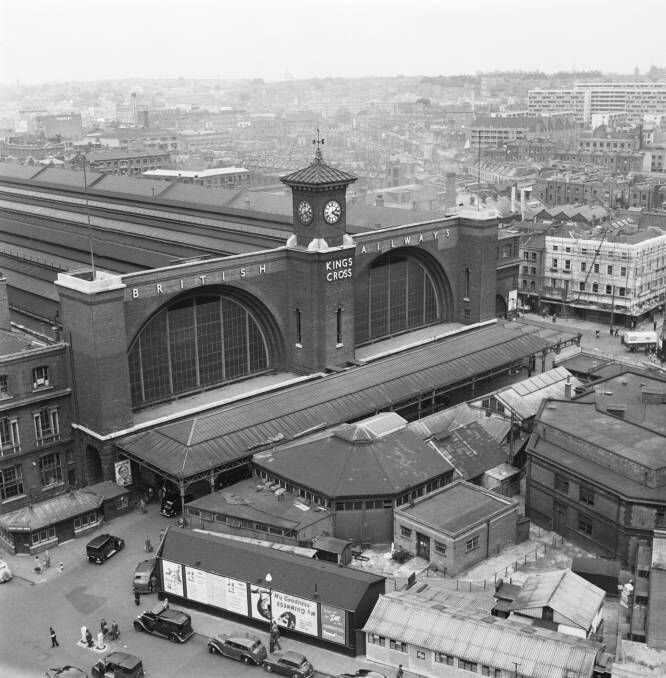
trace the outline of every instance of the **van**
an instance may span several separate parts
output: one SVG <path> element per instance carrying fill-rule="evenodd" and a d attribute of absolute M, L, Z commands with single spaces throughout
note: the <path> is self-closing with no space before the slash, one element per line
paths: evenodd
<path fill-rule="evenodd" d="M 133 590 L 142 593 L 151 593 L 150 580 L 156 570 L 156 558 L 141 561 L 136 567 L 134 573 L 133 586 Z"/>

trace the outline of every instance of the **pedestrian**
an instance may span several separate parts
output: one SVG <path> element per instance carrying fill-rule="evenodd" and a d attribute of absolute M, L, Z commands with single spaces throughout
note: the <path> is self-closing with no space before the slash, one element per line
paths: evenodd
<path fill-rule="evenodd" d="M 60 647 L 57 639 L 56 633 L 53 627 L 51 625 L 50 628 L 50 635 L 52 646 L 52 648 L 56 647 Z"/>
<path fill-rule="evenodd" d="M 139 591 L 135 589 L 134 592 L 134 601 L 136 606 L 139 606 L 141 601 L 140 598 L 140 593 Z"/>
<path fill-rule="evenodd" d="M 64 563 L 62 562 L 60 562 L 58 566 L 58 569 L 60 573 L 62 573 L 64 569 Z"/>
<path fill-rule="evenodd" d="M 273 620 L 271 628 L 271 634 L 273 642 L 274 647 L 281 650 L 280 639 L 280 631 L 277 623 Z"/>
<path fill-rule="evenodd" d="M 87 627 L 86 629 L 85 635 L 86 639 L 86 642 L 89 648 L 91 648 L 94 646 L 93 637 L 89 629 Z"/>
<path fill-rule="evenodd" d="M 614 330 L 614 336 L 617 337 L 619 336 L 619 328 L 616 327 Z"/>
<path fill-rule="evenodd" d="M 39 557 L 38 555 L 35 555 L 34 560 L 34 570 L 37 574 L 41 573 L 41 566 L 40 562 Z"/>
<path fill-rule="evenodd" d="M 396 678 L 402 678 L 404 677 L 404 673 L 402 664 L 399 664 L 396 674 Z"/>
<path fill-rule="evenodd" d="M 610 336 L 612 337 L 614 334 L 614 329 L 611 325 L 610 330 Z"/>
<path fill-rule="evenodd" d="M 139 501 L 139 507 L 141 512 L 145 514 L 146 512 L 146 503 L 143 497 L 141 497 Z"/>
<path fill-rule="evenodd" d="M 109 630 L 106 620 L 103 617 L 100 623 L 100 629 L 104 639 L 106 640 Z"/>
<path fill-rule="evenodd" d="M 155 574 L 152 574 L 150 578 L 150 591 L 154 593 L 157 589 L 157 578 Z"/>
<path fill-rule="evenodd" d="M 600 335 L 600 333 L 599 329 L 596 329 L 595 332 L 595 338 L 598 339 L 599 339 Z"/>
<path fill-rule="evenodd" d="M 112 640 L 117 640 L 119 636 L 119 629 L 118 624 L 116 620 L 113 620 L 111 626 L 111 631 L 110 635 Z"/>
<path fill-rule="evenodd" d="M 48 569 L 50 567 L 51 561 L 51 557 L 49 552 L 48 549 L 45 551 L 44 558 L 44 569 Z"/>
<path fill-rule="evenodd" d="M 153 551 L 153 547 L 151 543 L 150 538 L 146 535 L 145 542 L 145 551 L 149 553 Z"/>

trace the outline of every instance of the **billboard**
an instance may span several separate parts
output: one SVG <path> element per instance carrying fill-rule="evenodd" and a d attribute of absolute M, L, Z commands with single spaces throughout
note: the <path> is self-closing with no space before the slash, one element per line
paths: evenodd
<path fill-rule="evenodd" d="M 183 597 L 184 593 L 183 589 L 182 568 L 181 564 L 175 563 L 163 559 L 161 560 L 162 568 L 162 579 L 164 592 Z"/>
<path fill-rule="evenodd" d="M 508 302 L 507 309 L 510 313 L 517 310 L 518 294 L 518 289 L 508 291 Z"/>
<path fill-rule="evenodd" d="M 186 566 L 185 572 L 187 599 L 222 608 L 229 611 L 247 616 L 248 612 L 247 597 L 247 584 L 241 581 Z"/>
<path fill-rule="evenodd" d="M 332 606 L 321 604 L 321 639 L 329 641 L 339 643 L 344 645 L 346 640 L 346 615 L 344 610 Z"/>
<path fill-rule="evenodd" d="M 124 459 L 119 461 L 115 462 L 114 466 L 115 470 L 115 480 L 117 485 L 122 486 L 126 486 L 131 485 L 133 481 L 132 476 L 131 463 L 129 459 Z"/>
<path fill-rule="evenodd" d="M 272 607 L 272 618 L 281 626 L 314 636 L 318 636 L 318 622 L 317 603 L 275 590 L 271 592 L 266 587 L 252 587 L 251 592 L 251 616 L 256 619 L 269 621 L 271 617 L 271 605 Z"/>

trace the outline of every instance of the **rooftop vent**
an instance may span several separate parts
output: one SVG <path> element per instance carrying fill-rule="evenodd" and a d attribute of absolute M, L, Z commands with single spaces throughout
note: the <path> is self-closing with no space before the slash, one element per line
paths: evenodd
<path fill-rule="evenodd" d="M 625 417 L 626 408 L 626 404 L 609 404 L 606 410 L 608 414 L 621 418 Z"/>

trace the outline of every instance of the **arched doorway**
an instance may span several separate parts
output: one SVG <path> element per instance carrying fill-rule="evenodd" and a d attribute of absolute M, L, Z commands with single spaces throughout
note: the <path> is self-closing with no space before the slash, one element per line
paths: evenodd
<path fill-rule="evenodd" d="M 390 336 L 441 322 L 451 317 L 453 304 L 450 286 L 445 274 L 437 264 L 427 253 L 411 248 L 399 248 L 379 257 L 369 265 L 365 279 L 356 286 L 356 344 L 360 345 L 380 340 Z"/>
<path fill-rule="evenodd" d="M 507 305 L 506 301 L 503 296 L 498 294 L 496 297 L 496 309 L 495 313 L 497 317 L 502 317 L 506 315 L 507 311 Z"/>
<path fill-rule="evenodd" d="M 278 334 L 272 317 L 259 303 L 230 290 L 188 293 L 181 296 L 160 309 L 149 319 L 132 342 L 128 353 L 132 404 L 135 408 L 249 377 L 272 369 L 276 360 Z"/>

